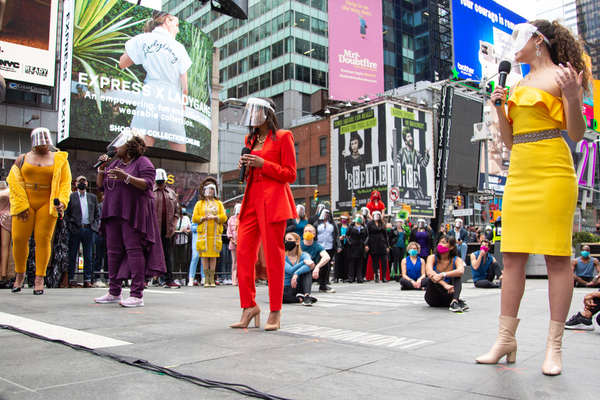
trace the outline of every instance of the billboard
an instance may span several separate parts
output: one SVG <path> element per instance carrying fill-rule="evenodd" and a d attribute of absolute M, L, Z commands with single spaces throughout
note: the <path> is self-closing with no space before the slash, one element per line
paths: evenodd
<path fill-rule="evenodd" d="M 210 155 L 213 43 L 208 37 L 193 25 L 156 11 L 121 0 L 65 0 L 64 25 L 60 83 L 59 142 L 72 139 L 80 139 L 109 142 L 123 129 L 129 128 L 143 135 L 148 147 L 162 149 L 162 156 L 181 157 L 181 152 L 209 161 Z M 158 26 L 145 27 L 154 16 Z"/>
<path fill-rule="evenodd" d="M 55 77 L 58 0 L 9 0 L 0 2 L 0 72 L 6 79 L 17 81 L 54 87 Z"/>
<path fill-rule="evenodd" d="M 411 216 L 433 217 L 434 188 L 432 116 L 430 112 L 412 108 L 390 102 L 382 102 L 377 104 L 337 116 L 331 119 L 332 171 L 338 171 L 338 176 L 332 178 L 332 205 L 336 215 L 344 211 L 351 212 L 352 206 L 352 197 L 356 197 L 357 208 L 364 207 L 369 200 L 372 191 L 377 190 L 386 206 L 386 213 L 390 213 L 395 204 L 411 205 Z M 394 155 L 394 128 L 396 136 L 397 151 Z M 394 169 L 396 161 L 397 169 L 395 174 Z"/>
<path fill-rule="evenodd" d="M 503 7 L 492 0 L 452 0 L 453 47 L 454 51 L 454 66 L 459 78 L 468 79 L 479 81 L 484 77 L 490 77 L 497 73 L 500 62 L 505 59 L 513 63 L 513 68 L 507 79 L 507 85 L 510 86 L 520 80 L 529 70 L 528 66 L 515 66 L 514 54 L 509 50 L 505 51 L 505 43 L 512 33 L 514 25 L 527 22 L 525 18 Z"/>
<path fill-rule="evenodd" d="M 366 94 L 374 95 L 384 91 L 383 39 L 382 26 L 382 2 L 378 0 L 329 0 L 329 62 L 330 98 L 338 100 L 356 100 Z"/>

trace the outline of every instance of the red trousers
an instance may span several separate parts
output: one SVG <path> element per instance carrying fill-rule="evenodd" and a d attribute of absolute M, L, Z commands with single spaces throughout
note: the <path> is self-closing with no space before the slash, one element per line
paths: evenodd
<path fill-rule="evenodd" d="M 238 259 L 238 279 L 241 308 L 255 307 L 256 303 L 255 298 L 256 294 L 255 281 L 255 265 L 261 240 L 265 256 L 267 271 L 270 308 L 271 311 L 279 311 L 282 307 L 285 267 L 285 259 L 284 238 L 287 221 L 271 223 L 267 222 L 267 212 L 262 181 L 253 181 L 248 184 L 242 209 L 238 229 L 237 255 Z"/>

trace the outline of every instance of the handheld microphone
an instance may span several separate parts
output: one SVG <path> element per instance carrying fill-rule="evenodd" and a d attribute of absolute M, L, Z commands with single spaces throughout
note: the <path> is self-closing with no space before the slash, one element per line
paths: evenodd
<path fill-rule="evenodd" d="M 53 202 L 54 202 L 54 206 L 60 206 L 60 200 L 57 198 L 55 198 Z M 58 218 L 62 220 L 63 216 L 61 212 L 58 213 Z"/>
<path fill-rule="evenodd" d="M 244 164 L 243 164 L 240 170 L 239 181 L 239 183 L 243 183 L 244 181 L 246 165 Z M 243 156 L 251 153 L 251 150 L 247 147 L 243 147 L 241 151 L 241 156 Z"/>
<path fill-rule="evenodd" d="M 115 154 L 115 153 L 114 149 L 110 149 L 106 154 L 109 158 L 112 158 Z M 99 167 L 100 165 L 104 163 L 105 162 L 101 160 L 97 160 L 99 161 L 92 167 L 95 169 Z"/>
<path fill-rule="evenodd" d="M 505 88 L 506 84 L 507 75 L 510 73 L 512 66 L 510 62 L 506 60 L 505 60 L 500 63 L 498 71 L 499 71 L 499 86 Z M 495 105 L 495 106 L 499 106 L 503 103 L 502 102 L 501 100 L 496 100 Z"/>

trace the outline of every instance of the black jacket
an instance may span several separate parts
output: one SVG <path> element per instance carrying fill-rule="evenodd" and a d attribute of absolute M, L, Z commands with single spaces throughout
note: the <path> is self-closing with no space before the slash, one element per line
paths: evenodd
<path fill-rule="evenodd" d="M 71 192 L 69 203 L 67 209 L 65 210 L 64 217 L 68 230 L 73 234 L 77 234 L 81 228 L 82 222 L 82 217 L 81 204 L 79 198 L 79 191 Z M 100 220 L 100 210 L 96 196 L 90 193 L 86 192 L 86 197 L 88 205 L 88 211 L 90 223 L 90 227 L 94 233 L 98 233 L 98 228 Z"/>
<path fill-rule="evenodd" d="M 380 255 L 381 254 L 387 254 L 387 250 L 389 247 L 386 226 L 382 223 L 381 227 L 377 226 L 374 221 L 369 221 L 367 225 L 369 236 L 368 245 L 370 254 Z"/>
<path fill-rule="evenodd" d="M 347 243 L 347 258 L 363 258 L 366 256 L 365 247 L 367 244 L 368 236 L 368 232 L 365 226 L 361 224 L 360 234 L 358 229 L 353 222 L 349 227 L 346 233 Z"/>
<path fill-rule="evenodd" d="M 432 230 L 428 227 L 425 228 L 425 229 L 428 235 L 428 240 L 429 254 L 431 254 L 435 251 L 434 238 L 434 234 Z M 409 238 L 409 242 L 417 242 L 416 238 L 416 234 L 418 229 L 418 227 L 414 227 L 411 231 Z"/>

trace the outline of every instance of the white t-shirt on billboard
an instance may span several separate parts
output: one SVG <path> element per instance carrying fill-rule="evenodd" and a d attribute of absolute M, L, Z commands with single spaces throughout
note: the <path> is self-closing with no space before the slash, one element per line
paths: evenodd
<path fill-rule="evenodd" d="M 165 29 L 161 27 L 156 27 L 152 32 L 140 34 L 125 42 L 125 50 L 131 60 L 137 65 L 141 64 L 147 73 L 144 83 L 151 81 L 160 81 L 171 84 L 176 87 L 180 87 L 180 76 L 187 72 L 192 64 L 192 62 L 184 46 L 173 38 L 173 36 Z"/>

